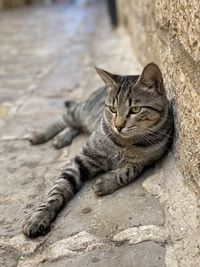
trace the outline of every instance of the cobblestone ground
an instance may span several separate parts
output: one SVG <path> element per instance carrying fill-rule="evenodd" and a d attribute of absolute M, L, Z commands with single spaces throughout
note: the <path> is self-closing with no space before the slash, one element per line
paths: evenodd
<path fill-rule="evenodd" d="M 71 146 L 58 151 L 54 149 L 50 142 L 39 146 L 31 146 L 26 139 L 29 133 L 47 124 L 62 114 L 64 99 L 72 99 L 81 100 L 102 84 L 94 70 L 95 64 L 112 72 L 137 74 L 142 70 L 132 53 L 130 42 L 124 30 L 111 31 L 104 5 L 82 6 L 77 4 L 45 7 L 37 7 L 5 12 L 0 15 L 0 146 L 0 225 L 0 266 L 109 266 L 160 267 L 164 266 L 165 248 L 167 238 L 167 232 L 164 227 L 164 213 L 156 197 L 149 194 L 142 185 L 147 176 L 154 177 L 154 169 L 148 170 L 139 180 L 109 196 L 98 198 L 93 195 L 90 184 L 86 185 L 82 190 L 67 206 L 53 224 L 50 232 L 47 236 L 31 240 L 24 237 L 22 233 L 22 226 L 25 216 L 36 207 L 44 197 L 52 183 L 53 179 L 60 170 L 79 149 L 87 137 L 83 136 L 78 137 Z"/>

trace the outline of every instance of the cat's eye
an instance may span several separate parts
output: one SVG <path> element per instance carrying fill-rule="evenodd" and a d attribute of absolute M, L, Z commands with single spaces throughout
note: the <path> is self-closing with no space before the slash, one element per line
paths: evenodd
<path fill-rule="evenodd" d="M 140 112 L 142 108 L 138 106 L 133 106 L 130 111 L 131 113 L 136 114 Z"/>
<path fill-rule="evenodd" d="M 115 107 L 111 106 L 109 106 L 109 110 L 113 113 L 116 113 L 117 111 Z"/>

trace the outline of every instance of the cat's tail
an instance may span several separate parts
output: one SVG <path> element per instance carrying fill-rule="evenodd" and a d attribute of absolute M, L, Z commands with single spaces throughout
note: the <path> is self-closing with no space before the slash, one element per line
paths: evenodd
<path fill-rule="evenodd" d="M 75 103 L 76 105 L 76 102 L 71 100 L 66 100 L 64 103 L 65 107 L 68 108 L 72 107 Z"/>

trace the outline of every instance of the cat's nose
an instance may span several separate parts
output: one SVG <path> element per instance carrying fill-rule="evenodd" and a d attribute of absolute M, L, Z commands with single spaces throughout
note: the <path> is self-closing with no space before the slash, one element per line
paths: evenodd
<path fill-rule="evenodd" d="M 118 131 L 121 132 L 121 131 L 124 127 L 125 125 L 125 121 L 124 120 L 120 118 L 116 118 L 115 122 L 115 126 Z"/>
<path fill-rule="evenodd" d="M 124 125 L 117 125 L 119 126 L 115 126 L 120 133 L 121 131 L 124 127 Z"/>

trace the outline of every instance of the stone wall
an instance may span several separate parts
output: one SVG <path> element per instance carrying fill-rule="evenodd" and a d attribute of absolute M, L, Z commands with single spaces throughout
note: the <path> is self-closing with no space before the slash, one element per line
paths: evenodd
<path fill-rule="evenodd" d="M 139 1 L 133 0 L 118 0 L 119 19 L 129 32 L 132 39 L 133 46 L 142 65 L 152 61 L 158 64 L 162 70 L 167 91 L 169 95 L 174 101 L 175 120 L 176 132 L 176 139 L 174 145 L 174 149 L 176 161 L 179 168 L 182 172 L 188 185 L 190 185 L 196 193 L 200 193 L 200 9 L 199 0 L 188 1 L 186 0 L 175 1 L 171 0 L 143 0 Z"/>

